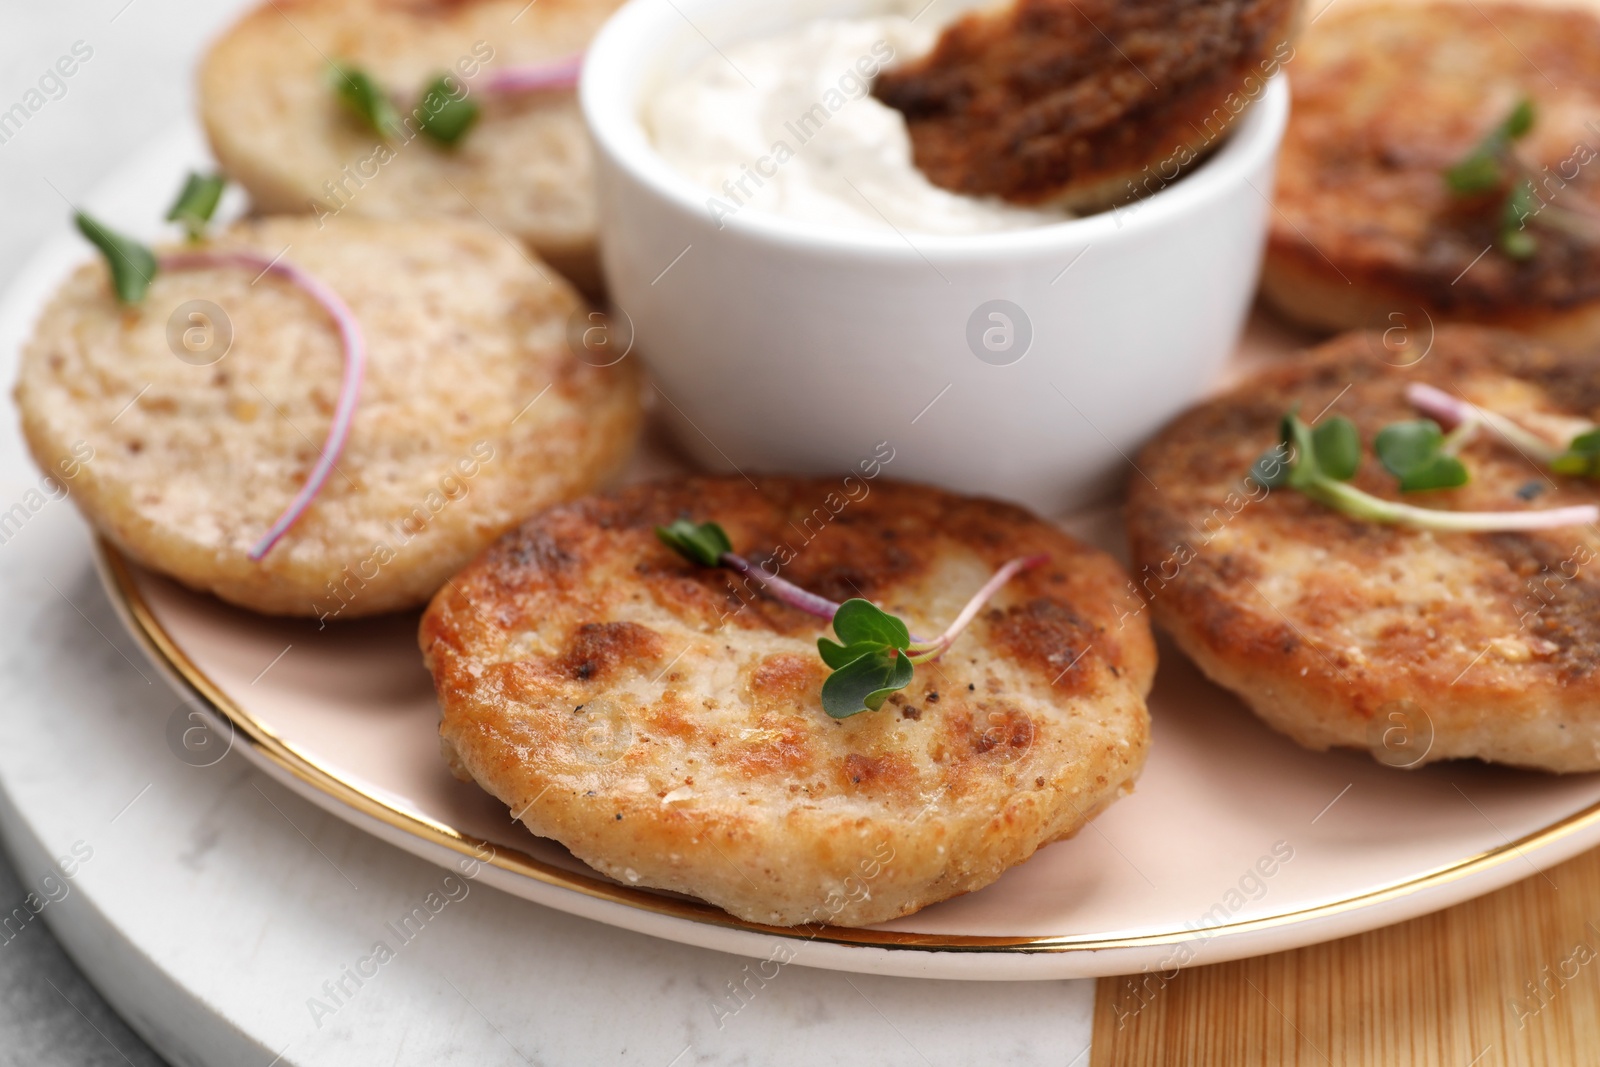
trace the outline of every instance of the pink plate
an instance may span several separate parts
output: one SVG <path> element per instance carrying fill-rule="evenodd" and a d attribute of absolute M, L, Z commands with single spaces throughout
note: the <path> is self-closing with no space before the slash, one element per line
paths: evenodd
<path fill-rule="evenodd" d="M 1155 746 L 1136 793 L 1113 806 L 1075 839 L 1050 846 L 988 888 L 877 928 L 780 930 L 744 923 L 699 902 L 609 882 L 551 843 L 530 835 L 487 795 L 450 777 L 438 753 L 436 704 L 417 650 L 415 615 L 327 627 L 253 616 L 145 572 L 101 548 L 106 586 L 130 628 L 225 742 L 330 812 L 426 859 L 454 867 L 468 855 L 483 860 L 482 880 L 544 905 L 671 940 L 748 955 L 769 956 L 777 939 L 789 939 L 800 964 L 863 972 L 968 979 L 1047 979 L 1127 973 L 1238 958 L 1347 935 L 1431 911 L 1509 883 L 1600 843 L 1600 776 L 1555 777 L 1462 763 L 1401 772 L 1354 753 L 1311 754 L 1269 731 L 1168 647 L 1152 703 Z M 131 223 L 134 206 L 162 203 L 188 167 L 207 165 L 196 133 L 184 129 L 114 179 Z M 1104 545 L 1119 541 L 1114 513 L 1069 522 L 1072 531 Z M 1260 357 L 1295 340 L 1258 322 L 1247 344 Z M 19 479 L 33 476 L 17 442 L 0 448 L 0 470 Z M 56 261 L 64 272 L 81 252 L 63 235 Z M 658 470 L 672 462 L 657 449 L 640 461 Z"/>

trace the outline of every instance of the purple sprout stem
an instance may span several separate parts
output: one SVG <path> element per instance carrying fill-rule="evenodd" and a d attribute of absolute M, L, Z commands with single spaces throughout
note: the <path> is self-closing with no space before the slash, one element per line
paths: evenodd
<path fill-rule="evenodd" d="M 742 575 L 755 579 L 763 583 L 763 590 L 781 602 L 812 615 L 831 621 L 839 609 L 839 604 L 808 591 L 774 574 L 770 576 L 741 556 L 732 552 L 721 554 L 719 562 Z"/>
<path fill-rule="evenodd" d="M 913 643 L 910 650 L 913 663 L 927 662 L 941 656 L 972 621 L 987 602 L 1013 577 L 1022 571 L 1048 562 L 1050 556 L 1041 554 L 1012 560 L 1001 567 L 969 601 L 943 634 L 930 641 Z"/>
<path fill-rule="evenodd" d="M 541 63 L 511 66 L 493 73 L 484 86 L 487 92 L 504 94 L 573 89 L 578 85 L 585 57 L 584 52 Z"/>
<path fill-rule="evenodd" d="M 1425 383 L 1411 383 L 1405 390 L 1406 399 L 1421 412 L 1432 417 L 1446 429 L 1476 423 L 1486 427 L 1512 446 L 1543 465 L 1548 465 L 1561 451 L 1539 436 L 1504 416 L 1481 408 Z"/>
<path fill-rule="evenodd" d="M 1049 561 L 1049 556 L 1041 554 L 1012 560 L 1000 568 L 970 600 L 942 635 L 929 641 L 922 641 L 913 636 L 907 655 L 916 664 L 928 662 L 941 656 L 973 620 L 985 604 L 1017 573 Z M 763 591 L 781 602 L 812 615 L 831 621 L 842 605 L 804 589 L 774 574 L 770 576 L 743 557 L 734 553 L 722 553 L 718 562 L 742 575 L 763 582 Z"/>
<path fill-rule="evenodd" d="M 240 267 L 283 277 L 312 297 L 331 316 L 340 331 L 344 358 L 343 374 L 335 412 L 318 461 L 297 495 L 248 554 L 251 561 L 260 561 L 307 510 L 331 474 L 348 440 L 366 369 L 366 343 L 359 321 L 341 297 L 317 278 L 290 263 L 243 251 L 194 251 L 164 255 L 158 260 L 161 270 L 175 271 L 224 267 Z"/>

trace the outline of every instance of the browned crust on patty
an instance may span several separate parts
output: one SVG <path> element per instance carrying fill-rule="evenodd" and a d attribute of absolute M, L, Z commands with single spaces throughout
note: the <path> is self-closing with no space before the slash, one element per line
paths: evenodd
<path fill-rule="evenodd" d="M 1477 327 L 1441 328 L 1428 354 L 1407 368 L 1390 365 L 1380 334 L 1349 333 L 1188 412 L 1167 428 L 1137 459 L 1144 474 L 1131 488 L 1128 520 L 1137 586 L 1158 621 L 1213 680 L 1238 693 L 1267 721 L 1309 747 L 1362 746 L 1382 754 L 1389 715 L 1398 708 L 1432 737 L 1420 762 L 1463 756 L 1562 771 L 1600 769 L 1600 537 L 1592 526 L 1522 534 L 1439 534 L 1351 519 L 1289 489 L 1268 492 L 1245 477 L 1253 462 L 1276 443 L 1278 420 L 1293 408 L 1309 419 L 1325 409 L 1355 421 L 1368 452 L 1354 484 L 1381 497 L 1396 499 L 1395 482 L 1371 456 L 1372 439 L 1384 425 L 1419 416 L 1403 397 L 1407 382 L 1426 382 L 1512 416 L 1556 443 L 1600 415 L 1600 367 L 1553 347 Z M 1513 510 L 1600 502 L 1600 489 L 1590 482 L 1548 475 L 1499 439 L 1480 435 L 1462 454 L 1473 480 L 1460 490 L 1407 495 L 1408 503 L 1461 510 Z M 1539 490 L 1531 503 L 1517 494 L 1531 485 Z"/>
<path fill-rule="evenodd" d="M 1132 785 L 1148 746 L 1147 695 L 1156 660 L 1146 625 L 1117 626 L 1125 575 L 1112 560 L 1015 507 L 882 480 L 759 477 L 759 489 L 733 476 L 649 484 L 546 511 L 499 541 L 437 597 L 423 619 L 420 641 L 443 707 L 441 735 L 447 759 L 507 804 L 533 832 L 565 843 L 578 857 L 619 880 L 694 894 L 749 920 L 787 925 L 817 920 L 853 926 L 882 921 L 984 885 L 1052 840 L 1067 836 Z M 835 722 L 821 710 L 819 692 L 827 671 L 814 646 L 828 624 L 763 596 L 728 571 L 694 567 L 660 544 L 652 529 L 681 516 L 718 521 L 754 561 L 778 561 L 782 576 L 835 600 L 863 595 L 902 615 L 917 634 L 937 633 L 993 570 L 1019 554 L 1047 553 L 1052 561 L 1011 581 L 946 656 L 878 711 Z"/>
<path fill-rule="evenodd" d="M 1499 198 L 1465 199 L 1448 190 L 1444 177 L 1524 95 L 1534 100 L 1538 118 L 1516 150 L 1538 176 L 1540 197 L 1564 209 L 1600 212 L 1600 168 L 1594 165 L 1600 134 L 1586 125 L 1600 114 L 1600 22 L 1589 12 L 1511 4 L 1399 3 L 1361 5 L 1331 12 L 1303 35 L 1289 70 L 1294 104 L 1280 159 L 1264 291 L 1288 315 L 1314 326 L 1333 329 L 1381 326 L 1389 313 L 1423 309 L 1438 319 L 1496 325 L 1574 344 L 1600 339 L 1600 243 L 1534 221 L 1538 252 L 1521 263 L 1498 251 Z"/>
<path fill-rule="evenodd" d="M 1081 208 L 1102 206 L 1141 193 L 1143 172 L 1159 168 L 1164 182 L 1215 144 L 1282 61 L 1297 4 L 1290 0 L 1019 0 L 1001 9 L 970 14 L 948 28 L 931 54 L 881 75 L 874 94 L 906 115 L 916 164 L 935 184 L 959 193 Z"/>

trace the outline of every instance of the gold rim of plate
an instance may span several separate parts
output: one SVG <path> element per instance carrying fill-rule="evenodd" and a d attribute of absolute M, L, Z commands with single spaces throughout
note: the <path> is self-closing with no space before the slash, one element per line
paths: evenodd
<path fill-rule="evenodd" d="M 1345 898 L 1286 912 L 1197 930 L 1183 927 L 1125 936 L 1086 935 L 998 936 L 949 935 L 818 925 L 779 927 L 742 920 L 706 903 L 662 895 L 554 866 L 504 844 L 488 842 L 413 812 L 406 811 L 371 793 L 283 739 L 240 706 L 190 660 L 145 601 L 127 558 L 108 541 L 97 537 L 96 548 L 127 617 L 133 620 L 146 651 L 231 725 L 258 754 L 307 785 L 396 830 L 508 872 L 603 901 L 694 923 L 809 942 L 891 950 L 988 953 L 1055 953 L 1155 947 L 1229 934 L 1247 934 L 1328 918 L 1455 882 L 1523 856 L 1528 850 L 1542 848 L 1600 821 L 1600 802 L 1504 845 L 1412 877 Z"/>

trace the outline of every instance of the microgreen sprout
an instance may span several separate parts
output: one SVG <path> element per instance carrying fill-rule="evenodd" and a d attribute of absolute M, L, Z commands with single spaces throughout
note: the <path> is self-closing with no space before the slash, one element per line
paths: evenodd
<path fill-rule="evenodd" d="M 354 117 L 387 141 L 405 133 L 406 125 L 393 99 L 377 80 L 364 70 L 346 61 L 333 63 L 329 82 L 338 98 Z M 412 115 L 420 132 L 444 148 L 454 147 L 482 116 L 479 105 L 454 88 L 453 75 L 441 74 L 423 88 Z M 487 79 L 483 87 L 489 94 L 508 95 L 544 91 L 570 90 L 577 87 L 585 56 L 579 53 L 539 63 L 520 65 L 499 70 Z"/>
<path fill-rule="evenodd" d="M 202 238 L 220 202 L 227 180 L 222 174 L 203 175 L 192 171 L 166 216 L 166 220 L 182 223 L 191 242 L 196 242 Z"/>
<path fill-rule="evenodd" d="M 1350 517 L 1384 524 L 1403 525 L 1440 532 L 1488 532 L 1551 529 L 1600 521 L 1600 507 L 1585 505 L 1553 509 L 1499 512 L 1473 512 L 1432 509 L 1386 500 L 1349 484 L 1360 466 L 1361 444 L 1354 423 L 1339 415 L 1311 428 L 1293 411 L 1281 420 L 1281 446 L 1263 456 L 1252 469 L 1251 476 L 1267 488 L 1291 488 Z M 1409 476 L 1415 488 L 1452 488 L 1465 482 L 1455 480 L 1457 472 L 1437 423 L 1432 432 L 1404 422 L 1401 429 L 1389 435 L 1380 458 L 1401 480 L 1403 490 Z"/>
<path fill-rule="evenodd" d="M 720 524 L 712 522 L 696 524 L 684 519 L 678 519 L 668 526 L 655 528 L 658 539 L 692 562 L 710 568 L 722 565 L 722 557 L 732 553 L 732 544 Z"/>
<path fill-rule="evenodd" d="M 1548 467 L 1553 472 L 1565 475 L 1600 479 L 1600 428 L 1591 427 L 1575 435 L 1564 448 L 1552 445 L 1549 441 L 1504 415 L 1477 406 L 1424 383 L 1412 383 L 1406 390 L 1407 399 L 1414 406 L 1447 424 L 1458 427 L 1456 432 L 1480 425 L 1490 430 L 1529 459 Z"/>
<path fill-rule="evenodd" d="M 1488 132 L 1470 153 L 1446 172 L 1446 180 L 1452 191 L 1462 194 L 1473 194 L 1494 191 L 1507 181 L 1507 158 L 1514 142 L 1527 134 L 1534 125 L 1536 114 L 1532 99 L 1524 98 L 1517 102 L 1503 120 Z"/>
<path fill-rule="evenodd" d="M 442 146 L 449 147 L 455 145 L 479 119 L 481 113 L 478 104 L 452 89 L 452 78 L 448 75 L 441 75 L 424 90 L 418 109 L 419 127 L 423 133 Z"/>
<path fill-rule="evenodd" d="M 1502 208 L 1498 240 L 1499 246 L 1506 255 L 1515 260 L 1528 260 L 1537 252 L 1538 241 L 1527 229 L 1527 221 L 1537 214 L 1535 187 L 1531 179 L 1524 178 L 1515 183 Z"/>
<path fill-rule="evenodd" d="M 1470 153 L 1445 172 L 1445 182 L 1452 192 L 1461 196 L 1476 196 L 1506 190 L 1499 209 L 1497 242 L 1502 252 L 1510 258 L 1520 261 L 1529 259 L 1537 252 L 1538 240 L 1527 230 L 1527 223 L 1540 213 L 1535 184 L 1514 158 L 1513 145 L 1533 128 L 1537 113 L 1531 99 L 1523 98 L 1516 103 L 1506 117 L 1485 135 Z"/>
<path fill-rule="evenodd" d="M 912 642 L 908 629 L 903 621 L 863 599 L 852 599 L 841 605 L 833 620 L 833 629 L 842 644 L 823 638 L 818 640 L 819 655 L 832 670 L 822 687 L 821 698 L 824 709 L 830 717 L 840 720 L 862 712 L 879 710 L 891 694 L 908 686 L 913 679 L 916 661 L 911 654 Z"/>
<path fill-rule="evenodd" d="M 1048 561 L 1046 555 L 1010 560 L 979 590 L 942 634 L 930 640 L 916 640 L 902 620 L 860 597 L 837 603 L 812 593 L 754 565 L 734 551 L 725 530 L 714 522 L 697 524 L 683 518 L 655 529 L 659 540 L 691 562 L 703 566 L 723 566 L 761 582 L 763 591 L 784 603 L 815 616 L 831 620 L 836 640 L 818 639 L 819 656 L 832 671 L 822 688 L 821 699 L 825 712 L 837 720 L 880 709 L 889 695 L 911 684 L 916 666 L 930 662 L 946 652 L 989 600 L 1017 573 Z"/>
<path fill-rule="evenodd" d="M 338 98 L 349 112 L 375 133 L 387 140 L 402 129 L 399 115 L 394 105 L 378 82 L 364 70 L 348 63 L 333 63 L 330 75 L 330 82 Z"/>
<path fill-rule="evenodd" d="M 1392 424 L 1380 431 L 1374 443 L 1374 450 L 1383 466 L 1399 480 L 1399 487 L 1402 493 L 1460 487 L 1469 481 L 1469 473 L 1456 455 L 1458 444 L 1472 429 L 1472 424 L 1464 424 L 1462 437 L 1452 439 L 1445 436 L 1439 424 L 1430 418 Z"/>
<path fill-rule="evenodd" d="M 340 295 L 312 275 L 279 256 L 273 258 L 254 251 L 204 248 L 156 255 L 149 247 L 115 232 L 80 211 L 75 215 L 78 228 L 103 253 L 110 271 L 113 289 L 119 301 L 130 306 L 143 301 L 158 272 L 231 268 L 241 268 L 259 277 L 270 273 L 290 281 L 326 311 L 339 330 L 344 358 L 344 370 L 333 417 L 319 459 L 297 495 L 249 552 L 249 558 L 259 562 L 306 511 L 331 474 L 348 440 L 365 372 L 366 343 L 359 321 Z M 192 241 L 201 238 L 222 194 L 225 179 L 191 174 L 166 218 L 184 223 Z"/>
<path fill-rule="evenodd" d="M 1600 428 L 1576 435 L 1565 450 L 1550 461 L 1550 466 L 1553 471 L 1564 475 L 1585 477 L 1593 479 L 1600 478 Z"/>
<path fill-rule="evenodd" d="M 770 575 L 733 551 L 726 532 L 715 522 L 696 524 L 680 518 L 667 527 L 656 527 L 658 539 L 689 560 L 702 566 L 724 566 L 748 577 L 756 578 L 773 597 L 802 611 L 823 618 L 832 619 L 840 607 L 837 603 L 809 592 L 774 574 Z"/>
<path fill-rule="evenodd" d="M 97 247 L 106 260 L 111 276 L 112 286 L 118 300 L 124 304 L 133 305 L 143 300 L 159 269 L 155 255 L 144 245 L 110 229 L 80 210 L 75 215 L 75 223 L 80 232 Z"/>
<path fill-rule="evenodd" d="M 1477 406 L 1428 384 L 1417 382 L 1407 385 L 1405 392 L 1406 399 L 1420 411 L 1432 417 L 1445 427 L 1458 429 L 1482 426 L 1531 459 L 1547 466 L 1561 452 L 1543 438 L 1503 415 Z"/>

